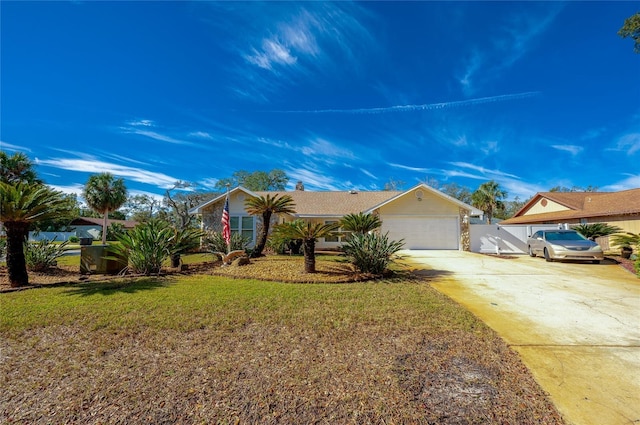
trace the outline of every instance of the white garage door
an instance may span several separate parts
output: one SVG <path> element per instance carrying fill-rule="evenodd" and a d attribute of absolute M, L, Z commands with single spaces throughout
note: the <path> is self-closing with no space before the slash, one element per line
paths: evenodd
<path fill-rule="evenodd" d="M 382 229 L 383 233 L 388 231 L 390 239 L 395 240 L 404 239 L 405 244 L 404 249 L 453 249 L 457 250 L 459 247 L 458 217 L 406 216 L 387 216 L 382 218 L 383 222 Z"/>

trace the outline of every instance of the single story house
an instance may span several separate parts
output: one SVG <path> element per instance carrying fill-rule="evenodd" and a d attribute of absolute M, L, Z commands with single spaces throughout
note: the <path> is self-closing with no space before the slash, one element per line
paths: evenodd
<path fill-rule="evenodd" d="M 521 208 L 512 218 L 502 221 L 500 225 L 519 224 L 578 224 L 601 223 L 618 226 L 625 232 L 640 233 L 640 188 L 615 192 L 539 192 Z"/>
<path fill-rule="evenodd" d="M 87 237 L 91 237 L 95 239 L 100 239 L 103 223 L 104 222 L 103 218 L 79 217 L 71 221 L 69 225 L 75 232 L 77 236 L 82 238 Z M 127 230 L 133 229 L 139 222 L 126 220 L 116 220 L 108 219 L 107 222 L 108 227 L 112 224 L 120 224 Z"/>
<path fill-rule="evenodd" d="M 261 218 L 249 215 L 245 209 L 245 202 L 247 198 L 271 195 L 290 195 L 295 203 L 295 213 L 281 215 L 272 219 L 275 224 L 300 219 L 310 220 L 314 222 L 330 223 L 339 221 L 345 215 L 359 212 L 377 214 L 382 221 L 382 233 L 389 232 L 389 239 L 396 240 L 404 239 L 405 249 L 432 249 L 469 250 L 469 216 L 482 216 L 483 212 L 424 184 L 420 184 L 406 191 L 307 191 L 303 190 L 287 191 L 254 192 L 242 187 L 236 187 L 229 192 L 230 225 L 232 232 L 240 232 L 252 241 L 250 247 L 255 244 Z M 221 231 L 221 218 L 226 196 L 223 194 L 192 209 L 191 213 L 200 215 L 203 230 Z M 318 249 L 329 249 L 338 247 L 344 242 L 340 236 L 315 241 Z"/>

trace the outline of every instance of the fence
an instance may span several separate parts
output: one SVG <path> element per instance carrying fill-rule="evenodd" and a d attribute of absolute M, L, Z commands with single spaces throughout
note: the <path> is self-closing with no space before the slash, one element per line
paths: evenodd
<path fill-rule="evenodd" d="M 489 253 L 514 254 L 523 254 L 528 252 L 527 241 L 528 237 L 537 231 L 542 230 L 564 228 L 568 228 L 567 224 L 553 225 L 502 225 L 498 224 L 486 225 L 480 225 L 474 224 L 470 226 L 470 247 L 472 252 Z"/>
<path fill-rule="evenodd" d="M 71 236 L 77 236 L 75 231 L 71 232 L 29 232 L 29 236 L 28 240 L 33 241 L 48 240 L 50 241 L 55 239 L 56 241 L 61 242 L 66 241 Z"/>

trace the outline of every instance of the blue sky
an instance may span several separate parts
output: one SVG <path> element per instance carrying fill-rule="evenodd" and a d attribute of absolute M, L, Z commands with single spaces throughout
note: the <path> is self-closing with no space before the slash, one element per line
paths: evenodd
<path fill-rule="evenodd" d="M 475 188 L 493 178 L 514 197 L 522 199 L 555 186 L 598 186 L 602 191 L 640 187 L 640 57 L 633 52 L 633 42 L 616 35 L 626 18 L 640 10 L 638 2 L 246 2 L 4 2 L 0 3 L 1 28 L 1 97 L 0 146 L 7 152 L 23 151 L 34 161 L 44 182 L 66 192 L 79 192 L 91 174 L 107 171 L 124 178 L 131 193 L 161 194 L 177 180 L 194 182 L 209 191 L 217 179 L 231 176 L 234 171 L 283 169 L 290 178 L 290 190 L 300 179 L 308 190 L 378 190 L 391 179 L 405 182 L 404 190 L 429 179 Z"/>

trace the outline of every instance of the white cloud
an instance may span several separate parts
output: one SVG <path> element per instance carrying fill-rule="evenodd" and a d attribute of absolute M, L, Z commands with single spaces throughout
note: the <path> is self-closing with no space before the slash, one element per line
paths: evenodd
<path fill-rule="evenodd" d="M 201 131 L 197 131 L 195 132 L 190 132 L 188 135 L 188 136 L 196 138 L 211 140 L 213 139 L 213 135 L 212 137 L 209 133 Z"/>
<path fill-rule="evenodd" d="M 143 119 L 141 120 L 134 120 L 127 123 L 128 125 L 138 127 L 153 127 L 155 123 L 151 120 Z"/>
<path fill-rule="evenodd" d="M 620 137 L 617 143 L 617 147 L 619 150 L 626 151 L 628 155 L 632 155 L 639 151 L 640 151 L 640 133 L 631 133 Z"/>
<path fill-rule="evenodd" d="M 583 151 L 583 147 L 574 145 L 552 145 L 551 147 L 558 150 L 567 152 L 574 156 L 575 156 Z"/>
<path fill-rule="evenodd" d="M 485 178 L 490 176 L 494 176 L 507 177 L 515 179 L 519 179 L 519 177 L 512 174 L 507 173 L 497 170 L 491 170 L 477 165 L 464 162 L 449 162 L 449 164 L 459 167 L 466 168 L 480 172 L 484 176 L 481 178 Z"/>
<path fill-rule="evenodd" d="M 199 186 L 200 185 L 205 188 L 210 189 L 214 189 L 219 179 L 215 178 L 205 178 L 199 182 Z"/>
<path fill-rule="evenodd" d="M 38 164 L 77 172 L 96 173 L 108 172 L 116 176 L 130 179 L 135 181 L 160 187 L 165 189 L 171 187 L 178 179 L 162 173 L 157 173 L 138 168 L 129 167 L 101 161 L 96 158 L 88 156 L 79 159 L 67 158 L 55 158 L 48 160 L 39 160 Z"/>
<path fill-rule="evenodd" d="M 626 178 L 610 185 L 605 186 L 600 189 L 603 191 L 619 191 L 631 189 L 640 188 L 640 174 L 627 174 Z"/>
<path fill-rule="evenodd" d="M 373 179 L 377 180 L 378 178 L 377 176 L 365 169 L 361 168 L 360 167 L 360 171 L 364 174 Z"/>
<path fill-rule="evenodd" d="M 416 167 L 401 165 L 402 164 L 389 163 L 388 165 L 395 168 L 405 169 L 406 170 L 419 172 L 426 173 L 430 173 L 434 171 L 428 168 Z"/>
<path fill-rule="evenodd" d="M 0 140 L 0 149 L 8 151 L 29 152 L 31 152 L 31 149 L 26 147 L 11 144 Z"/>
<path fill-rule="evenodd" d="M 312 141 L 308 146 L 302 147 L 301 151 L 304 155 L 317 158 L 318 156 L 328 158 L 334 158 L 351 159 L 356 157 L 350 150 L 342 148 L 324 139 L 319 138 Z"/>

